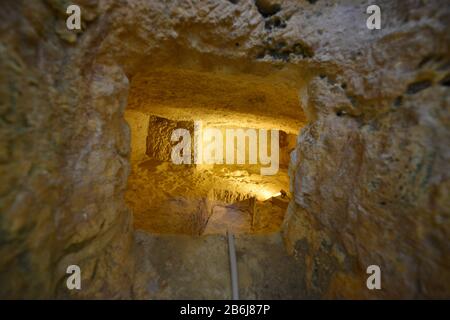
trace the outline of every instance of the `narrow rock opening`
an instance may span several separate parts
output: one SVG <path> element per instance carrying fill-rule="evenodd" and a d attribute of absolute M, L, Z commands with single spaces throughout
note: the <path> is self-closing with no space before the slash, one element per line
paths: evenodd
<path fill-rule="evenodd" d="M 297 127 L 287 123 L 282 130 L 274 124 L 283 116 L 264 115 L 264 109 L 273 108 L 274 103 L 299 106 L 294 88 L 281 87 L 275 83 L 269 83 L 264 78 L 245 75 L 227 75 L 178 69 L 138 73 L 132 81 L 129 98 L 129 104 L 125 112 L 125 118 L 131 130 L 131 169 L 125 200 L 133 212 L 135 229 L 155 234 L 183 234 L 192 235 L 225 234 L 227 230 L 237 234 L 260 234 L 280 231 L 290 197 L 288 169 L 290 154 L 295 149 Z M 174 154 L 185 155 L 181 164 L 174 160 Z M 185 132 L 187 140 L 179 136 L 179 132 Z M 176 149 L 188 142 L 185 149 Z M 267 174 L 260 174 L 265 171 L 272 171 Z"/>

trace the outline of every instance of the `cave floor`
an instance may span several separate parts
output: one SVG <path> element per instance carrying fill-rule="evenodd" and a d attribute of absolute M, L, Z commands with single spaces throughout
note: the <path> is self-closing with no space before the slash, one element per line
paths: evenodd
<path fill-rule="evenodd" d="M 231 283 L 227 239 L 222 235 L 191 236 L 185 235 L 153 235 L 138 230 L 135 234 L 136 266 L 136 275 L 133 290 L 134 299 L 231 299 Z M 235 241 L 238 266 L 239 286 L 240 299 L 304 299 L 304 269 L 294 258 L 286 253 L 280 233 L 262 235 L 237 235 Z"/>

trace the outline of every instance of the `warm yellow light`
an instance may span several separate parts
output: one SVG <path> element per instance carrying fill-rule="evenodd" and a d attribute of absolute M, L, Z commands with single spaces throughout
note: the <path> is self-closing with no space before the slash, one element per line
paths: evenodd
<path fill-rule="evenodd" d="M 281 195 L 281 193 L 279 192 L 275 193 L 271 190 L 265 189 L 261 189 L 257 191 L 256 198 L 261 201 L 265 201 L 273 197 L 276 197 Z"/>
<path fill-rule="evenodd" d="M 281 192 L 279 192 L 277 193 L 272 195 L 272 197 L 276 197 L 281 196 Z"/>

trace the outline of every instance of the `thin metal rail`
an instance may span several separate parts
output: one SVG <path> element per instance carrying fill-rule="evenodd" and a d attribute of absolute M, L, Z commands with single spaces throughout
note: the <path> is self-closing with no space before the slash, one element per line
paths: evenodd
<path fill-rule="evenodd" d="M 239 300 L 238 276 L 237 265 L 236 253 L 235 249 L 234 236 L 231 232 L 227 230 L 228 244 L 229 252 L 230 264 L 231 276 L 232 296 L 232 300 Z"/>

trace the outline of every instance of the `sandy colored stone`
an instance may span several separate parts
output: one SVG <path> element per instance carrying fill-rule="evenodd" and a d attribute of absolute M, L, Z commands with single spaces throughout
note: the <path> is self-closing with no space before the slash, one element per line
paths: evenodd
<path fill-rule="evenodd" d="M 383 28 L 379 32 L 365 29 L 365 4 L 348 1 L 283 1 L 277 9 L 272 4 L 256 6 L 254 0 L 226 1 L 180 1 L 116 0 L 78 1 L 87 10 L 82 33 L 68 37 L 57 28 L 64 22 L 65 1 L 16 1 L 3 2 L 0 14 L 0 298 L 113 298 L 150 297 L 131 293 L 135 277 L 134 258 L 140 255 L 133 239 L 132 214 L 123 202 L 130 168 L 130 130 L 123 116 L 130 91 L 130 103 L 145 103 L 138 98 L 166 101 L 166 105 L 145 106 L 160 116 L 198 114 L 243 126 L 277 127 L 293 134 L 303 127 L 295 150 L 291 155 L 291 183 L 293 195 L 283 233 L 285 244 L 303 271 L 298 287 L 307 290 L 299 296 L 325 298 L 450 298 L 449 233 L 449 89 L 449 8 L 436 1 L 377 1 L 383 9 Z M 84 290 L 75 294 L 65 290 L 66 268 L 71 263 L 82 267 Z M 365 268 L 372 263 L 381 265 L 383 291 L 369 292 L 364 286 Z M 177 104 L 167 95 L 173 85 L 179 79 L 183 90 L 172 95 L 181 102 Z M 189 296 L 189 276 L 180 292 L 163 296 Z M 145 93 L 145 78 L 160 69 L 163 80 L 154 73 L 147 78 L 154 86 Z M 214 297 L 223 297 L 222 279 L 218 279 Z M 198 97 L 181 94 L 197 92 L 203 88 Z M 199 254 L 208 252 L 207 247 L 198 249 Z"/>

